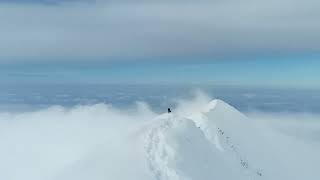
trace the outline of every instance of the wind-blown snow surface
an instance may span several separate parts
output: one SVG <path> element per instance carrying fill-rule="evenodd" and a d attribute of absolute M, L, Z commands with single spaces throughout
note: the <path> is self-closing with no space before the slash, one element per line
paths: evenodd
<path fill-rule="evenodd" d="M 99 104 L 92 106 L 81 106 L 70 109 L 59 107 L 52 107 L 48 109 L 32 112 L 18 113 L 0 113 L 0 179 L 11 180 L 31 179 L 36 180 L 136 180 L 194 180 L 235 179 L 239 180 L 256 179 L 284 180 L 319 179 L 318 169 L 320 164 L 320 158 L 318 154 L 320 145 L 317 141 L 309 141 L 284 133 L 263 120 L 250 119 L 226 103 L 220 100 L 210 100 L 202 95 L 190 101 L 181 101 L 172 114 L 157 114 L 153 112 L 143 103 L 138 103 L 137 108 L 126 111 L 115 109 L 111 106 L 103 104 Z"/>

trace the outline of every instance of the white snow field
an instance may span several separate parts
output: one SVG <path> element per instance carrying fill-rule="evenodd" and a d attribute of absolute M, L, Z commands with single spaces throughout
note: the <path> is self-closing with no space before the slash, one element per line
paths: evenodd
<path fill-rule="evenodd" d="M 254 180 L 299 180 L 303 179 L 316 180 L 320 178 L 319 169 L 320 162 L 319 153 L 320 147 L 318 142 L 294 137 L 276 130 L 265 121 L 254 120 L 247 117 L 226 103 L 220 100 L 209 101 L 203 96 L 191 101 L 181 101 L 179 106 L 170 114 L 163 114 L 159 115 L 150 111 L 146 105 L 139 103 L 136 109 L 126 111 L 114 109 L 110 106 L 102 104 L 91 106 L 81 106 L 71 109 L 56 107 L 34 112 L 18 113 L 1 113 L 0 118 L 0 179 L 5 180 L 129 180 Z"/>

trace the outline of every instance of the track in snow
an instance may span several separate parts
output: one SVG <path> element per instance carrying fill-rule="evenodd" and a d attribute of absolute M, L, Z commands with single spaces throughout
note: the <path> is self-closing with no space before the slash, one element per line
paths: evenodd
<path fill-rule="evenodd" d="M 154 175 L 157 180 L 181 180 L 181 179 L 175 170 L 169 167 L 170 159 L 173 158 L 174 154 L 174 150 L 167 144 L 165 140 L 165 136 L 166 130 L 167 130 L 173 126 L 174 121 L 173 121 L 171 116 L 168 115 L 166 118 L 155 127 L 152 127 L 149 131 L 146 136 L 146 147 L 147 161 L 148 159 L 149 166 Z M 162 121 L 162 119 L 159 120 Z"/>

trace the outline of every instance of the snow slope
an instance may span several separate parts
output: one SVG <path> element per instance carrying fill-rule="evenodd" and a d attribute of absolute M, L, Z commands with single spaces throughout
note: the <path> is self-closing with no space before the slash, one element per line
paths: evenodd
<path fill-rule="evenodd" d="M 317 179 L 316 166 L 309 164 L 303 164 L 302 162 L 312 162 L 312 159 L 305 158 L 305 160 L 296 162 L 297 157 L 305 155 L 303 151 L 288 148 L 284 146 L 278 146 L 274 138 L 278 138 L 282 142 L 291 142 L 290 138 L 272 134 L 268 131 L 256 121 L 253 121 L 226 103 L 220 100 L 214 100 L 203 106 L 192 107 L 193 113 L 187 113 L 183 110 L 175 114 L 163 115 L 157 118 L 147 133 L 145 140 L 145 146 L 149 168 L 150 168 L 155 179 L 160 180 L 188 180 L 235 179 L 239 180 L 254 179 L 288 180 L 308 178 L 313 179 Z M 294 151 L 293 153 L 285 152 L 288 150 Z M 190 106 L 184 110 L 190 111 Z M 314 155 L 316 151 L 311 151 Z"/>
<path fill-rule="evenodd" d="M 175 116 L 175 114 L 163 115 L 157 118 L 156 122 L 146 135 L 146 148 L 148 163 L 152 172 L 156 180 L 179 180 L 218 179 L 263 179 L 262 169 L 250 165 L 244 154 L 241 154 L 240 149 L 231 137 L 236 134 L 230 133 L 230 138 L 224 130 L 223 122 L 230 118 L 236 118 L 242 121 L 245 117 L 240 113 L 223 102 L 218 100 L 214 100 L 207 105 L 209 106 L 196 114 L 192 114 L 191 118 Z M 212 118 L 210 122 L 208 117 Z M 213 120 L 220 119 L 216 122 Z"/>

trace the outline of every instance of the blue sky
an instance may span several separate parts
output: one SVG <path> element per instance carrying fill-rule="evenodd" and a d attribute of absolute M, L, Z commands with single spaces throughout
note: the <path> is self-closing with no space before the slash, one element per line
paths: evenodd
<path fill-rule="evenodd" d="M 275 58 L 255 58 L 244 60 L 206 60 L 190 61 L 186 63 L 179 60 L 147 61 L 125 61 L 109 63 L 89 63 L 85 62 L 76 64 L 71 63 L 31 64 L 19 64 L 3 65 L 0 70 L 0 78 L 1 82 L 12 83 L 102 83 L 104 84 L 113 83 L 136 84 L 134 83 L 153 84 L 165 83 L 184 84 L 210 84 L 229 85 L 252 86 L 277 87 L 314 88 L 320 88 L 320 71 L 319 73 L 320 62 L 317 57 L 307 57 L 291 58 L 287 57 Z"/>

